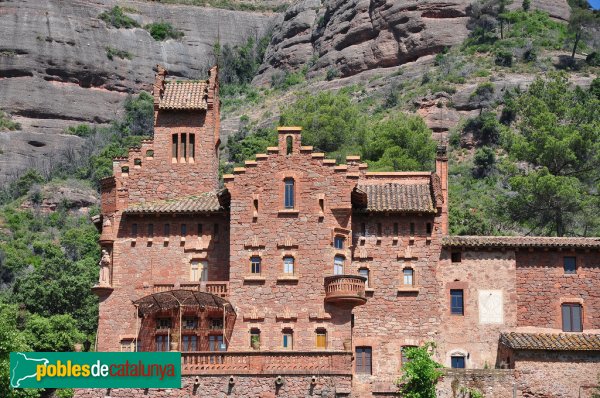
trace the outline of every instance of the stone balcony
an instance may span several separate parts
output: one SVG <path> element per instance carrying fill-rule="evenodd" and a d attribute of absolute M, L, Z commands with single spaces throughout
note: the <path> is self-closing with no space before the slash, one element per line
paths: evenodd
<path fill-rule="evenodd" d="M 367 300 L 365 296 L 365 286 L 366 278 L 358 275 L 334 275 L 326 277 L 324 281 L 325 289 L 325 302 L 340 305 L 350 306 L 352 307 L 365 304 Z"/>
<path fill-rule="evenodd" d="M 152 292 L 157 293 L 180 289 L 197 291 L 210 293 L 223 298 L 229 297 L 229 281 L 204 281 L 202 282 L 190 282 L 172 283 L 154 284 L 152 287 Z"/>
<path fill-rule="evenodd" d="M 228 352 L 181 352 L 182 364 L 181 375 L 240 375 L 249 374 L 294 375 L 352 375 L 352 353 L 343 351 L 249 351 L 239 352 L 232 351 Z"/>

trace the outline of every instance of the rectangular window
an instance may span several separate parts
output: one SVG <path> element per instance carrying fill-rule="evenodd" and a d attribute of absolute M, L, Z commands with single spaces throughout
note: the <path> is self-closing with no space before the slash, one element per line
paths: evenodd
<path fill-rule="evenodd" d="M 195 155 L 195 134 L 189 134 L 189 157 L 190 159 L 194 159 Z"/>
<path fill-rule="evenodd" d="M 576 274 L 576 257 L 564 257 L 563 259 L 563 263 L 564 273 L 567 274 Z"/>
<path fill-rule="evenodd" d="M 154 224 L 150 223 L 147 227 L 147 233 L 148 237 L 153 237 L 154 235 Z"/>
<path fill-rule="evenodd" d="M 156 347 L 156 351 L 159 352 L 164 352 L 169 351 L 169 335 L 157 335 L 155 338 Z"/>
<path fill-rule="evenodd" d="M 250 345 L 252 349 L 258 350 L 260 347 L 260 331 L 259 329 L 253 328 L 250 332 Z"/>
<path fill-rule="evenodd" d="M 377 237 L 381 237 L 382 235 L 382 225 L 381 223 L 377 223 Z"/>
<path fill-rule="evenodd" d="M 464 303 L 463 299 L 464 293 L 462 289 L 450 289 L 451 303 L 451 314 L 458 315 L 464 315 Z"/>
<path fill-rule="evenodd" d="M 356 373 L 363 374 L 371 374 L 372 351 L 371 347 L 356 347 Z"/>
<path fill-rule="evenodd" d="M 173 134 L 172 137 L 172 158 L 176 160 L 178 157 L 178 138 L 177 134 Z"/>
<path fill-rule="evenodd" d="M 182 351 L 185 352 L 194 351 L 198 351 L 197 336 L 195 335 L 183 335 L 182 338 Z"/>
<path fill-rule="evenodd" d="M 163 227 L 163 234 L 165 237 L 169 237 L 170 235 L 170 224 L 166 223 Z"/>
<path fill-rule="evenodd" d="M 219 233 L 219 224 L 215 223 L 214 226 L 214 234 L 215 238 L 218 237 Z"/>
<path fill-rule="evenodd" d="M 343 249 L 344 247 L 345 238 L 343 237 L 338 236 L 334 237 L 334 248 L 339 249 Z"/>
<path fill-rule="evenodd" d="M 284 273 L 287 274 L 294 274 L 294 258 L 292 257 L 284 257 Z"/>
<path fill-rule="evenodd" d="M 290 178 L 284 180 L 284 207 L 287 209 L 293 209 L 294 207 L 294 180 Z"/>
<path fill-rule="evenodd" d="M 203 224 L 199 223 L 198 225 L 197 223 L 197 234 L 198 236 L 202 236 L 203 234 Z"/>
<path fill-rule="evenodd" d="M 123 352 L 133 352 L 135 347 L 133 339 L 125 339 L 120 341 L 120 351 Z"/>
<path fill-rule="evenodd" d="M 561 305 L 562 315 L 562 327 L 563 331 L 568 332 L 582 332 L 582 307 L 580 304 L 570 303 L 566 303 Z"/>
<path fill-rule="evenodd" d="M 181 236 L 184 237 L 187 235 L 187 225 L 185 224 L 181 224 Z"/>
<path fill-rule="evenodd" d="M 431 223 L 427 223 L 426 226 L 426 233 L 427 235 L 431 235 L 432 233 L 432 225 Z"/>
<path fill-rule="evenodd" d="M 196 317 L 183 317 L 182 321 L 182 325 L 183 329 L 190 330 L 192 330 L 197 329 L 198 325 L 198 318 Z"/>
<path fill-rule="evenodd" d="M 344 258 L 341 256 L 335 256 L 334 259 L 334 275 L 343 275 L 344 271 Z"/>
<path fill-rule="evenodd" d="M 254 257 L 251 257 L 251 273 L 254 274 L 260 274 L 261 272 L 261 258 L 256 256 L 252 256 Z"/>
<path fill-rule="evenodd" d="M 137 237 L 138 233 L 138 225 L 137 223 L 133 223 L 131 227 L 131 233 L 132 237 Z"/>
<path fill-rule="evenodd" d="M 226 348 L 223 343 L 223 336 L 221 335 L 209 335 L 209 351 L 225 351 Z"/>
<path fill-rule="evenodd" d="M 223 319 L 219 318 L 214 318 L 210 320 L 210 329 L 213 330 L 222 330 L 223 328 Z"/>
<path fill-rule="evenodd" d="M 326 349 L 327 347 L 327 335 L 325 330 L 323 329 L 319 329 L 316 333 L 316 348 L 322 349 Z"/>
<path fill-rule="evenodd" d="M 283 349 L 286 349 L 291 350 L 293 347 L 293 333 L 288 331 L 287 331 L 283 333 L 282 338 L 282 345 Z"/>
<path fill-rule="evenodd" d="M 413 286 L 414 282 L 413 276 L 414 272 L 413 269 L 409 268 L 407 268 L 403 270 L 403 284 L 406 286 Z"/>
<path fill-rule="evenodd" d="M 164 317 L 162 318 L 158 318 L 156 323 L 157 329 L 161 330 L 170 329 L 171 327 L 171 318 L 168 318 Z"/>
<path fill-rule="evenodd" d="M 414 236 L 415 234 L 415 224 L 411 222 L 410 225 L 410 236 Z"/>
<path fill-rule="evenodd" d="M 451 262 L 454 263 L 460 263 L 461 261 L 461 252 L 452 252 L 451 255 Z"/>
<path fill-rule="evenodd" d="M 187 138 L 187 134 L 183 133 L 182 135 L 181 133 L 181 158 L 185 160 L 187 156 L 186 145 Z"/>
<path fill-rule="evenodd" d="M 366 237 L 366 225 L 365 223 L 361 223 L 361 235 L 362 237 Z"/>
<path fill-rule="evenodd" d="M 367 278 L 365 282 L 365 287 L 369 288 L 369 270 L 364 268 L 360 268 L 362 269 L 359 269 L 359 275 Z"/>
<path fill-rule="evenodd" d="M 452 356 L 451 359 L 451 366 L 452 368 L 463 369 L 465 368 L 465 357 L 461 355 L 457 356 Z"/>
<path fill-rule="evenodd" d="M 398 223 L 394 223 L 393 226 L 393 234 L 394 236 L 398 236 L 399 232 Z"/>
<path fill-rule="evenodd" d="M 190 264 L 190 281 L 194 282 L 203 281 L 208 281 L 208 261 L 192 260 Z"/>

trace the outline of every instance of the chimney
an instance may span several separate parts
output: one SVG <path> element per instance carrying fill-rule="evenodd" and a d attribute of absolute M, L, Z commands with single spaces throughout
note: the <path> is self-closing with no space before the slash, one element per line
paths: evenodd
<path fill-rule="evenodd" d="M 160 65 L 157 65 L 158 72 L 155 76 L 155 81 L 153 87 L 154 106 L 154 110 L 157 111 L 158 109 L 160 98 L 164 90 L 164 85 L 165 79 L 168 73 L 166 69 Z"/>
<path fill-rule="evenodd" d="M 436 157 L 435 172 L 440 178 L 443 200 L 441 218 L 441 226 L 443 235 L 448 235 L 449 226 L 448 223 L 448 166 L 447 147 L 444 145 L 438 145 Z"/>

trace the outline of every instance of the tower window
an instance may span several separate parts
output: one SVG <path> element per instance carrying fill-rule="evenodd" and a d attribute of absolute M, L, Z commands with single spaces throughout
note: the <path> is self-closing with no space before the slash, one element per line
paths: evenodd
<path fill-rule="evenodd" d="M 173 134 L 172 137 L 172 158 L 175 160 L 177 160 L 178 154 L 178 139 L 177 134 Z"/>
<path fill-rule="evenodd" d="M 187 148 L 186 146 L 187 134 L 183 133 L 182 135 L 181 133 L 181 156 L 182 160 L 185 160 L 187 156 Z"/>
<path fill-rule="evenodd" d="M 285 329 L 283 330 L 282 339 L 282 348 L 287 350 L 291 350 L 293 347 L 293 331 L 290 329 Z"/>
<path fill-rule="evenodd" d="M 316 330 L 316 348 L 322 349 L 326 349 L 327 347 L 327 333 L 325 329 L 320 328 Z"/>
<path fill-rule="evenodd" d="M 256 328 L 252 328 L 250 331 L 250 345 L 252 349 L 258 350 L 260 347 L 260 330 Z"/>
<path fill-rule="evenodd" d="M 183 237 L 187 235 L 187 225 L 185 224 L 181 224 L 181 236 Z"/>
<path fill-rule="evenodd" d="M 292 178 L 288 178 L 284 180 L 284 207 L 287 209 L 293 209 L 294 207 L 294 181 Z"/>
<path fill-rule="evenodd" d="M 345 238 L 340 236 L 335 236 L 334 239 L 334 248 L 337 249 L 342 249 L 344 248 Z"/>
<path fill-rule="evenodd" d="M 365 374 L 371 374 L 372 349 L 371 347 L 356 347 L 356 351 L 355 355 L 356 361 L 356 373 Z"/>
<path fill-rule="evenodd" d="M 563 257 L 563 265 L 564 273 L 567 274 L 576 274 L 576 258 L 571 256 L 567 257 Z"/>
<path fill-rule="evenodd" d="M 415 224 L 411 222 L 410 225 L 410 236 L 414 236 L 415 234 Z"/>
<path fill-rule="evenodd" d="M 344 271 L 344 257 L 338 255 L 334 257 L 334 275 L 343 275 Z"/>
<path fill-rule="evenodd" d="M 398 224 L 399 223 L 394 223 L 393 226 L 393 234 L 394 236 L 398 236 L 399 231 Z"/>
<path fill-rule="evenodd" d="M 451 367 L 454 368 L 461 369 L 465 368 L 465 356 L 463 355 L 456 355 L 451 357 Z"/>
<path fill-rule="evenodd" d="M 147 227 L 147 233 L 148 237 L 153 237 L 154 235 L 154 224 L 150 223 Z"/>
<path fill-rule="evenodd" d="M 360 270 L 359 268 L 359 275 L 364 277 L 366 278 L 365 285 L 368 289 L 370 287 L 369 282 L 369 270 L 365 268 L 361 268 Z"/>
<path fill-rule="evenodd" d="M 163 227 L 163 234 L 166 238 L 167 237 L 170 235 L 170 225 L 169 223 L 165 223 Z"/>
<path fill-rule="evenodd" d="M 131 227 L 131 233 L 132 237 L 137 237 L 138 233 L 138 225 L 137 223 L 133 223 Z"/>
<path fill-rule="evenodd" d="M 292 154 L 293 148 L 293 140 L 292 136 L 287 136 L 286 139 L 286 154 L 288 155 Z"/>
<path fill-rule="evenodd" d="M 431 235 L 432 233 L 432 225 L 431 223 L 427 223 L 426 226 L 426 231 L 427 235 Z"/>
<path fill-rule="evenodd" d="M 189 158 L 193 160 L 195 157 L 195 134 L 189 134 Z"/>

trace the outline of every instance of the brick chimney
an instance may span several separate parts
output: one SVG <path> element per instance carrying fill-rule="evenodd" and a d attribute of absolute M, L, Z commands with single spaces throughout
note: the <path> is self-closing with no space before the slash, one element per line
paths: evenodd
<path fill-rule="evenodd" d="M 435 173 L 439 176 L 441 185 L 443 200 L 441 218 L 441 223 L 442 233 L 447 236 L 449 228 L 448 221 L 448 166 L 447 147 L 444 145 L 438 145 L 437 148 L 435 169 Z"/>

